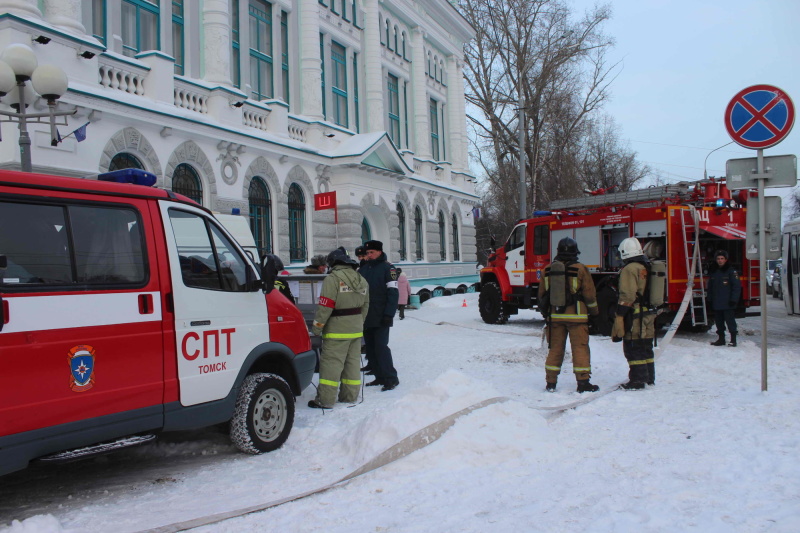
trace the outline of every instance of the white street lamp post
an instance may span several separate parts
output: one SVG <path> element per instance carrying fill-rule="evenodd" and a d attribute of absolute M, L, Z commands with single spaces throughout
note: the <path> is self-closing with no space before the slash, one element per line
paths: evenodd
<path fill-rule="evenodd" d="M 77 111 L 56 112 L 57 100 L 67 91 L 68 79 L 63 70 L 55 65 L 39 65 L 34 52 L 25 44 L 11 44 L 0 55 L 0 98 L 9 95 L 5 103 L 15 110 L 15 112 L 0 110 L 0 116 L 7 117 L 3 122 L 17 122 L 19 126 L 19 141 L 22 172 L 32 172 L 31 149 L 31 142 L 27 127 L 28 122 L 43 123 L 45 118 L 50 125 L 52 146 L 58 145 L 58 135 L 56 129 L 57 117 L 72 115 Z M 34 90 L 47 101 L 48 111 L 43 113 L 27 113 L 27 107 L 36 97 Z"/>

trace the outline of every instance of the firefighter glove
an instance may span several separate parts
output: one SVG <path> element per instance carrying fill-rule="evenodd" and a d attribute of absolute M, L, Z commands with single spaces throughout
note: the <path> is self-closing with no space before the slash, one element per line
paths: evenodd
<path fill-rule="evenodd" d="M 614 322 L 611 335 L 612 337 L 612 342 L 621 342 L 625 334 L 624 318 L 621 316 L 616 316 Z"/>
<path fill-rule="evenodd" d="M 392 316 L 384 315 L 381 320 L 381 326 L 386 327 L 392 327 L 393 325 L 393 318 Z"/>

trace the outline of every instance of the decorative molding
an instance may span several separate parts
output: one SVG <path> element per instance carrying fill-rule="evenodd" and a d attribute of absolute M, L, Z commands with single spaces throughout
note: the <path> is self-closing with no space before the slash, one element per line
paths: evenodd
<path fill-rule="evenodd" d="M 320 164 L 316 166 L 317 178 L 317 188 L 320 193 L 328 192 L 330 189 L 330 181 L 331 177 L 330 174 L 331 166 L 329 165 Z"/>
<path fill-rule="evenodd" d="M 122 152 L 129 153 L 137 157 L 144 165 L 146 170 L 156 175 L 160 186 L 163 180 L 163 174 L 160 162 L 153 147 L 147 139 L 136 129 L 132 127 L 127 127 L 114 134 L 111 139 L 107 142 L 100 159 L 99 170 L 106 173 L 114 156 Z"/>

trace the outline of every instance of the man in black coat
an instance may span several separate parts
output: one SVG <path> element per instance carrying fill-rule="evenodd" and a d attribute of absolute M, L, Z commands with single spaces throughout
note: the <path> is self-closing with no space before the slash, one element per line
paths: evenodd
<path fill-rule="evenodd" d="M 724 250 L 719 250 L 714 254 L 717 268 L 710 274 L 708 288 L 708 306 L 714 313 L 718 336 L 718 340 L 710 344 L 717 346 L 725 346 L 725 336 L 726 324 L 731 336 L 730 346 L 737 347 L 737 327 L 734 315 L 741 293 L 742 288 L 737 271 L 728 263 L 729 257 L 728 252 Z"/>
<path fill-rule="evenodd" d="M 367 359 L 376 379 L 365 386 L 382 386 L 382 391 L 393 390 L 399 383 L 398 375 L 393 365 L 391 350 L 388 346 L 389 338 L 389 331 L 393 324 L 393 318 L 397 309 L 399 296 L 397 285 L 397 274 L 393 265 L 388 262 L 380 241 L 372 240 L 364 243 L 367 260 L 359 267 L 359 272 L 369 283 L 369 310 L 364 325 L 364 335 Z"/>

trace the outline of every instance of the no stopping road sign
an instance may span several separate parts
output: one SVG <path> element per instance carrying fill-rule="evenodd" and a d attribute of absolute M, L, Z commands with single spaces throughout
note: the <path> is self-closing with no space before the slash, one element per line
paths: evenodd
<path fill-rule="evenodd" d="M 794 122 L 795 112 L 793 102 L 785 92 L 778 88 L 770 85 L 756 85 L 747 88 L 736 94 L 727 106 L 724 119 L 726 128 L 730 136 L 735 142 L 744 147 L 754 149 L 761 149 L 773 146 L 785 138 L 791 130 Z"/>

